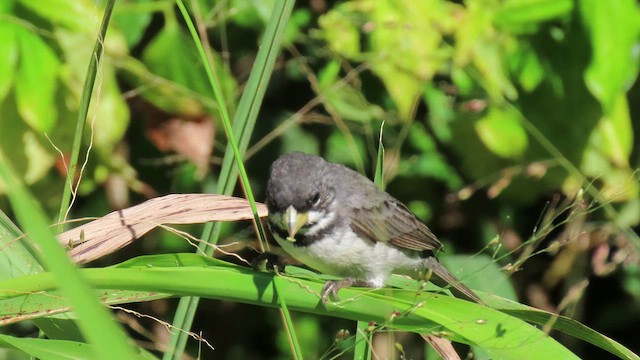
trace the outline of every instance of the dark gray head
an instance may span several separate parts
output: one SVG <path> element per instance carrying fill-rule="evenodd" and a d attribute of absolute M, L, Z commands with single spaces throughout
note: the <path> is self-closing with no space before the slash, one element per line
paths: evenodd
<path fill-rule="evenodd" d="M 291 205 L 299 212 L 307 212 L 313 207 L 326 203 L 335 191 L 329 183 L 330 179 L 327 173 L 331 165 L 320 157 L 298 152 L 294 152 L 282 156 L 272 164 L 267 187 L 267 205 L 271 213 L 284 210 Z"/>

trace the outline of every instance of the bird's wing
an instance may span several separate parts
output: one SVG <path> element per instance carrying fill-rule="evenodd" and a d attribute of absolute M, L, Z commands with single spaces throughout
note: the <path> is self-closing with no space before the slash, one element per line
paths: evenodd
<path fill-rule="evenodd" d="M 440 242 L 427 226 L 418 220 L 412 212 L 404 205 L 393 198 L 389 197 L 374 207 L 356 207 L 351 222 L 351 227 L 354 232 L 362 237 L 368 238 L 376 242 L 385 242 L 399 247 L 417 251 L 432 250 L 432 251 L 439 250 L 442 246 Z"/>

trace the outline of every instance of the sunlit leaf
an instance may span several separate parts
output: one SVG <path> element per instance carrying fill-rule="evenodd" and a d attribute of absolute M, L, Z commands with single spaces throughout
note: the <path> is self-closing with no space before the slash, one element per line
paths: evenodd
<path fill-rule="evenodd" d="M 16 97 L 19 113 L 23 118 L 33 129 L 43 132 L 51 131 L 55 125 L 57 118 L 57 108 L 55 104 L 55 96 L 58 85 L 57 80 L 60 63 L 56 55 L 49 45 L 44 42 L 42 38 L 27 30 L 21 29 L 17 33 L 20 51 L 18 71 L 16 77 Z"/>
<path fill-rule="evenodd" d="M 495 154 L 505 158 L 516 158 L 522 156 L 528 146 L 528 138 L 526 132 L 520 123 L 518 118 L 508 112 L 493 107 L 487 114 L 475 123 L 475 128 L 482 142 Z"/>
<path fill-rule="evenodd" d="M 574 6 L 573 1 L 569 0 L 506 0 L 501 2 L 501 6 L 495 17 L 496 22 L 499 26 L 504 27 L 512 31 L 525 32 L 537 30 L 540 23 L 568 15 Z"/>
<path fill-rule="evenodd" d="M 13 84 L 18 58 L 18 45 L 16 35 L 15 25 L 10 22 L 0 22 L 0 102 L 2 102 Z"/>
<path fill-rule="evenodd" d="M 630 87 L 637 75 L 640 64 L 640 52 L 638 52 L 640 29 L 640 9 L 637 2 L 633 0 L 612 0 L 608 1 L 590 0 L 581 0 L 579 8 L 583 23 L 586 27 L 591 41 L 593 54 L 585 75 L 587 85 L 592 94 L 601 101 L 606 113 L 611 110 L 619 95 Z"/>

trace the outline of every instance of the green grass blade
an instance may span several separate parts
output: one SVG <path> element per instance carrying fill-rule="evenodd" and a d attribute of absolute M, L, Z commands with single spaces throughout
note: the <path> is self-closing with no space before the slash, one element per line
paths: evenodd
<path fill-rule="evenodd" d="M 370 323 L 363 321 L 358 321 L 357 323 L 355 348 L 354 349 L 354 359 L 360 360 L 371 359 L 371 347 L 372 333 L 367 330 Z"/>
<path fill-rule="evenodd" d="M 278 296 L 279 292 L 279 286 L 276 284 L 280 281 L 275 277 L 273 283 L 277 300 L 281 308 L 284 320 L 288 333 L 292 349 L 294 353 L 294 358 L 297 360 L 303 360 L 302 351 L 300 347 L 299 342 L 297 338 L 291 317 L 290 313 L 287 306 L 286 299 L 284 296 Z"/>
<path fill-rule="evenodd" d="M 8 279 L 33 273 L 43 272 L 44 270 L 38 261 L 34 256 L 34 250 L 18 227 L 0 210 L 0 249 L 3 249 L 0 253 L 0 280 Z"/>
<path fill-rule="evenodd" d="M 63 228 L 63 221 L 70 203 L 71 194 L 76 175 L 78 160 L 88 112 L 98 70 L 104 50 L 104 40 L 115 2 L 114 0 L 107 1 L 98 36 L 95 42 L 93 51 L 89 60 L 89 64 L 84 84 L 78 116 L 76 120 L 76 127 L 68 166 L 66 184 L 64 188 L 58 218 L 58 232 L 61 232 Z"/>
<path fill-rule="evenodd" d="M 0 253 L 0 281 L 25 275 L 44 272 L 43 267 L 35 256 L 36 252 L 30 244 L 20 229 L 8 218 L 4 212 L 0 211 L 0 247 L 2 250 Z M 51 339 L 82 340 L 82 336 L 75 322 L 70 319 L 68 315 L 64 314 L 56 317 L 40 318 L 34 320 L 35 325 Z M 39 310 L 37 307 L 29 311 L 35 312 Z M 25 304 L 16 304 L 16 307 L 20 307 Z"/>
<path fill-rule="evenodd" d="M 72 341 L 43 339 L 33 338 L 19 338 L 6 335 L 0 335 L 0 347 L 2 348 L 19 350 L 33 357 L 50 360 L 65 360 L 92 359 L 95 353 L 94 346 L 83 343 Z M 144 351 L 139 354 L 135 357 L 130 359 L 155 359 L 152 355 Z"/>
<path fill-rule="evenodd" d="M 168 294 L 200 296 L 271 307 L 279 307 L 279 298 L 286 297 L 289 310 L 326 315 L 365 322 L 374 321 L 377 328 L 393 329 L 435 334 L 463 343 L 484 348 L 493 358 L 508 359 L 520 359 L 524 352 L 532 359 L 562 358 L 567 359 L 576 358 L 573 354 L 540 329 L 526 323 L 521 318 L 540 324 L 546 324 L 553 315 L 493 296 L 482 296 L 494 309 L 451 297 L 428 292 L 416 292 L 417 283 L 406 283 L 413 288 L 376 290 L 351 288 L 342 289 L 340 295 L 342 301 L 338 304 L 328 304 L 328 311 L 319 305 L 319 294 L 324 282 L 317 279 L 310 280 L 277 275 L 265 272 L 256 273 L 249 269 L 193 254 L 169 254 L 140 257 L 111 268 L 81 270 L 84 276 L 95 288 L 162 292 Z M 623 359 L 640 359 L 623 346 L 575 321 L 558 316 L 552 327 L 595 344 Z M 41 292 L 55 288 L 55 278 L 48 272 L 0 282 L 0 299 L 9 299 L 28 292 L 34 296 L 52 296 Z M 277 294 L 272 285 L 276 275 L 279 283 Z M 6 315 L 2 306 L 5 301 L 0 301 L 0 316 Z M 215 279 L 203 286 L 202 278 Z M 508 315 L 505 311 L 519 313 L 518 317 Z"/>
<path fill-rule="evenodd" d="M 204 67 L 208 70 L 209 79 L 217 99 L 228 140 L 217 188 L 219 194 L 231 194 L 235 187 L 238 171 L 240 173 L 247 196 L 253 207 L 255 202 L 242 160 L 250 139 L 260 106 L 275 63 L 277 55 L 280 51 L 283 33 L 294 4 L 294 0 L 285 0 L 276 3 L 273 19 L 267 26 L 255 63 L 236 113 L 234 117 L 233 128 L 231 127 L 226 109 L 217 84 L 209 66 Z M 174 319 L 173 325 L 181 329 L 190 329 L 199 300 L 191 296 L 180 300 Z M 187 337 L 183 332 L 174 332 L 170 339 L 168 349 L 163 359 L 180 359 L 186 345 Z M 178 5 L 193 36 L 202 58 L 206 64 L 207 59 L 194 27 L 181 0 L 176 0 Z M 202 238 L 207 239 L 213 243 L 217 242 L 220 231 L 220 224 L 208 224 L 205 228 Z M 260 234 L 264 242 L 264 233 L 254 207 L 253 209 Z M 201 249 L 210 255 L 214 248 L 202 244 Z M 236 135 L 239 140 L 239 144 L 235 141 Z"/>
<path fill-rule="evenodd" d="M 385 186 L 383 174 L 384 174 L 384 153 L 385 151 L 383 143 L 383 138 L 384 120 L 380 127 L 380 131 L 378 149 L 374 179 L 374 183 L 378 186 L 379 189 L 384 190 Z"/>
<path fill-rule="evenodd" d="M 78 316 L 78 323 L 85 338 L 96 347 L 96 358 L 107 360 L 115 358 L 122 359 L 133 358 L 136 353 L 124 331 L 114 322 L 106 308 L 101 305 L 86 282 L 68 256 L 64 248 L 60 246 L 48 227 L 47 218 L 44 212 L 24 185 L 19 180 L 4 154 L 0 151 L 0 176 L 11 191 L 7 194 L 17 218 L 23 227 L 29 235 L 29 239 L 36 244 L 41 252 L 40 259 L 48 270 L 52 271 L 53 275 L 63 294 L 68 297 Z"/>
<path fill-rule="evenodd" d="M 357 325 L 356 342 L 356 346 L 354 350 L 354 359 L 371 359 L 371 349 L 370 345 L 372 338 L 372 333 L 365 331 L 368 327 L 370 323 L 366 322 L 358 321 Z M 376 160 L 376 165 L 374 173 L 374 182 L 381 191 L 385 189 L 384 179 L 383 175 L 384 163 L 384 153 L 383 136 L 384 120 L 380 127 L 380 131 L 378 149 Z"/>

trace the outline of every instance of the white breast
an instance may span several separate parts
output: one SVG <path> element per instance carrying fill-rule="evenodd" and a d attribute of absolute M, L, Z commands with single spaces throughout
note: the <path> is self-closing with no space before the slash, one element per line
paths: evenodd
<path fill-rule="evenodd" d="M 330 239 L 326 238 L 315 242 L 307 246 L 296 247 L 293 243 L 283 239 L 276 238 L 281 247 L 297 260 L 318 271 L 327 274 L 345 277 L 350 277 L 370 281 L 372 286 L 382 287 L 390 274 L 395 271 L 414 271 L 422 267 L 422 261 L 418 254 L 404 251 L 382 242 L 375 243 L 371 241 L 360 239 L 350 228 L 346 228 L 343 232 Z"/>

